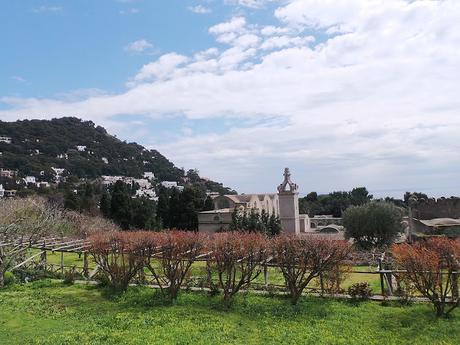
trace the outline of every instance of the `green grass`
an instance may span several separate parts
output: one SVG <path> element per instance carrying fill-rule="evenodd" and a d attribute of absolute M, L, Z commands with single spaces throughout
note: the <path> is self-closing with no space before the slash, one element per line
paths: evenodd
<path fill-rule="evenodd" d="M 366 302 L 356 305 L 346 301 L 308 297 L 303 297 L 297 306 L 292 306 L 286 298 L 252 295 L 239 295 L 231 310 L 225 310 L 220 303 L 221 296 L 209 297 L 203 293 L 182 293 L 174 305 L 165 305 L 154 290 L 144 287 L 133 287 L 119 297 L 108 296 L 105 291 L 95 287 L 81 285 L 65 286 L 57 281 L 45 281 L 13 286 L 0 291 L 0 344 L 201 344 L 364 344 L 460 344 L 460 314 L 457 310 L 450 319 L 436 320 L 429 305 L 417 304 L 410 306 L 383 306 L 375 302 Z"/>

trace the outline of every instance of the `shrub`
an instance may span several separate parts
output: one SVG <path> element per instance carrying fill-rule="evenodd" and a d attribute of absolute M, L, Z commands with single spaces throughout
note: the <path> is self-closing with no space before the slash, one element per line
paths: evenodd
<path fill-rule="evenodd" d="M 15 283 L 16 279 L 13 273 L 9 271 L 8 271 L 4 273 L 4 285 L 7 286 L 12 284 Z"/>
<path fill-rule="evenodd" d="M 397 275 L 400 280 L 406 282 L 406 285 L 410 285 L 425 297 L 429 299 L 434 307 L 437 317 L 446 316 L 459 306 L 458 284 L 460 265 L 460 242 L 444 238 L 433 238 L 423 242 L 417 243 L 412 245 L 406 244 L 394 245 L 392 251 L 398 268 L 406 271 Z"/>
<path fill-rule="evenodd" d="M 168 296 L 171 300 L 175 300 L 186 278 L 190 274 L 190 269 L 197 256 L 201 253 L 204 242 L 204 235 L 199 233 L 183 231 L 169 231 L 171 232 L 151 233 L 146 233 L 144 241 L 147 245 L 146 249 L 144 253 L 146 266 L 154 278 L 160 289 L 163 294 Z M 154 264 L 159 262 L 159 268 Z"/>
<path fill-rule="evenodd" d="M 67 285 L 73 285 L 76 279 L 76 273 L 74 268 L 73 268 L 64 272 L 64 274 L 63 283 Z"/>
<path fill-rule="evenodd" d="M 359 283 L 355 283 L 348 288 L 348 293 L 354 301 L 355 300 L 366 300 L 373 296 L 372 290 L 368 282 L 357 282 Z"/>
<path fill-rule="evenodd" d="M 108 233 L 100 233 L 93 235 L 90 239 L 90 246 L 89 250 L 100 270 L 106 277 L 109 286 L 116 291 L 125 291 L 130 282 L 145 265 L 145 257 L 144 253 L 145 247 L 145 238 L 146 234 L 143 232 L 110 232 Z"/>
<path fill-rule="evenodd" d="M 262 270 L 262 263 L 268 258 L 268 245 L 266 236 L 256 233 L 246 233 L 228 232 L 215 234 L 210 240 L 207 247 L 210 252 L 210 257 L 213 262 L 213 267 L 217 272 L 219 282 L 219 286 L 223 291 L 223 299 L 226 307 L 230 307 L 234 295 L 239 292 L 241 288 L 247 287 L 252 281 L 258 277 Z"/>
<path fill-rule="evenodd" d="M 326 271 L 321 274 L 322 287 L 326 293 L 331 294 L 336 294 L 343 293 L 344 291 L 341 286 L 342 284 L 349 275 L 352 270 L 352 265 L 338 265 L 330 270 Z"/>
<path fill-rule="evenodd" d="M 272 241 L 272 252 L 277 264 L 281 270 L 285 279 L 286 285 L 292 304 L 296 304 L 301 295 L 304 290 L 313 279 L 319 277 L 320 274 L 325 274 L 337 268 L 349 254 L 351 251 L 351 247 L 347 242 L 319 237 L 300 237 L 292 235 L 284 235 L 276 238 Z"/>

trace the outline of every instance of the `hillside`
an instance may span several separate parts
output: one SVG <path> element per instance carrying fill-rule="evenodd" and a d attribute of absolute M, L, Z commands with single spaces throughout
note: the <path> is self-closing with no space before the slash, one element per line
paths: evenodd
<path fill-rule="evenodd" d="M 111 135 L 101 126 L 96 126 L 92 121 L 83 121 L 76 118 L 66 117 L 52 120 L 28 120 L 12 122 L 0 122 L 0 137 L 11 137 L 11 143 L 0 142 L 0 168 L 6 169 L 17 170 L 20 178 L 28 175 L 37 176 L 42 172 L 41 180 L 52 182 L 54 175 L 51 167 L 66 169 L 66 174 L 79 178 L 94 179 L 104 175 L 115 175 L 130 176 L 138 178 L 142 176 L 144 172 L 153 172 L 159 181 L 175 181 L 183 183 L 185 172 L 176 166 L 156 150 L 148 150 L 139 144 L 122 141 Z M 194 174 L 194 183 L 203 183 L 208 190 L 223 193 L 233 192 L 216 182 L 203 180 Z"/>

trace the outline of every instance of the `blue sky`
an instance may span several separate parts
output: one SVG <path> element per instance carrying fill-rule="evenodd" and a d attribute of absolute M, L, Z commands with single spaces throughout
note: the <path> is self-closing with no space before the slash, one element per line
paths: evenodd
<path fill-rule="evenodd" d="M 460 167 L 458 132 L 460 128 L 458 93 L 459 89 L 460 2 L 452 0 L 433 2 L 397 0 L 358 1 L 308 0 L 77 0 L 71 1 L 2 1 L 0 8 L 0 119 L 10 121 L 27 118 L 50 118 L 60 116 L 79 116 L 105 126 L 120 138 L 158 149 L 179 166 L 199 169 L 201 174 L 222 182 L 242 192 L 272 192 L 281 179 L 283 168 L 289 166 L 303 193 L 351 189 L 356 186 L 366 186 L 377 195 L 401 196 L 407 190 L 423 191 L 435 196 L 460 194 L 458 171 Z"/>

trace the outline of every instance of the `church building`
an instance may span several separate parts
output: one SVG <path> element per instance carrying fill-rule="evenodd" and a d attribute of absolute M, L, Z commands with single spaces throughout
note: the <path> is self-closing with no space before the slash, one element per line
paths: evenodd
<path fill-rule="evenodd" d="M 228 230 L 232 220 L 232 215 L 235 210 L 238 212 L 248 212 L 254 211 L 260 213 L 264 210 L 269 215 L 274 214 L 280 218 L 282 230 L 282 233 L 297 234 L 313 232 L 309 216 L 306 214 L 299 214 L 298 185 L 292 182 L 290 172 L 287 167 L 284 172 L 284 179 L 277 189 L 277 193 L 271 194 L 254 194 L 226 195 L 218 196 L 213 199 L 215 210 L 200 212 L 198 216 L 199 222 L 199 231 L 212 233 L 212 232 Z"/>

